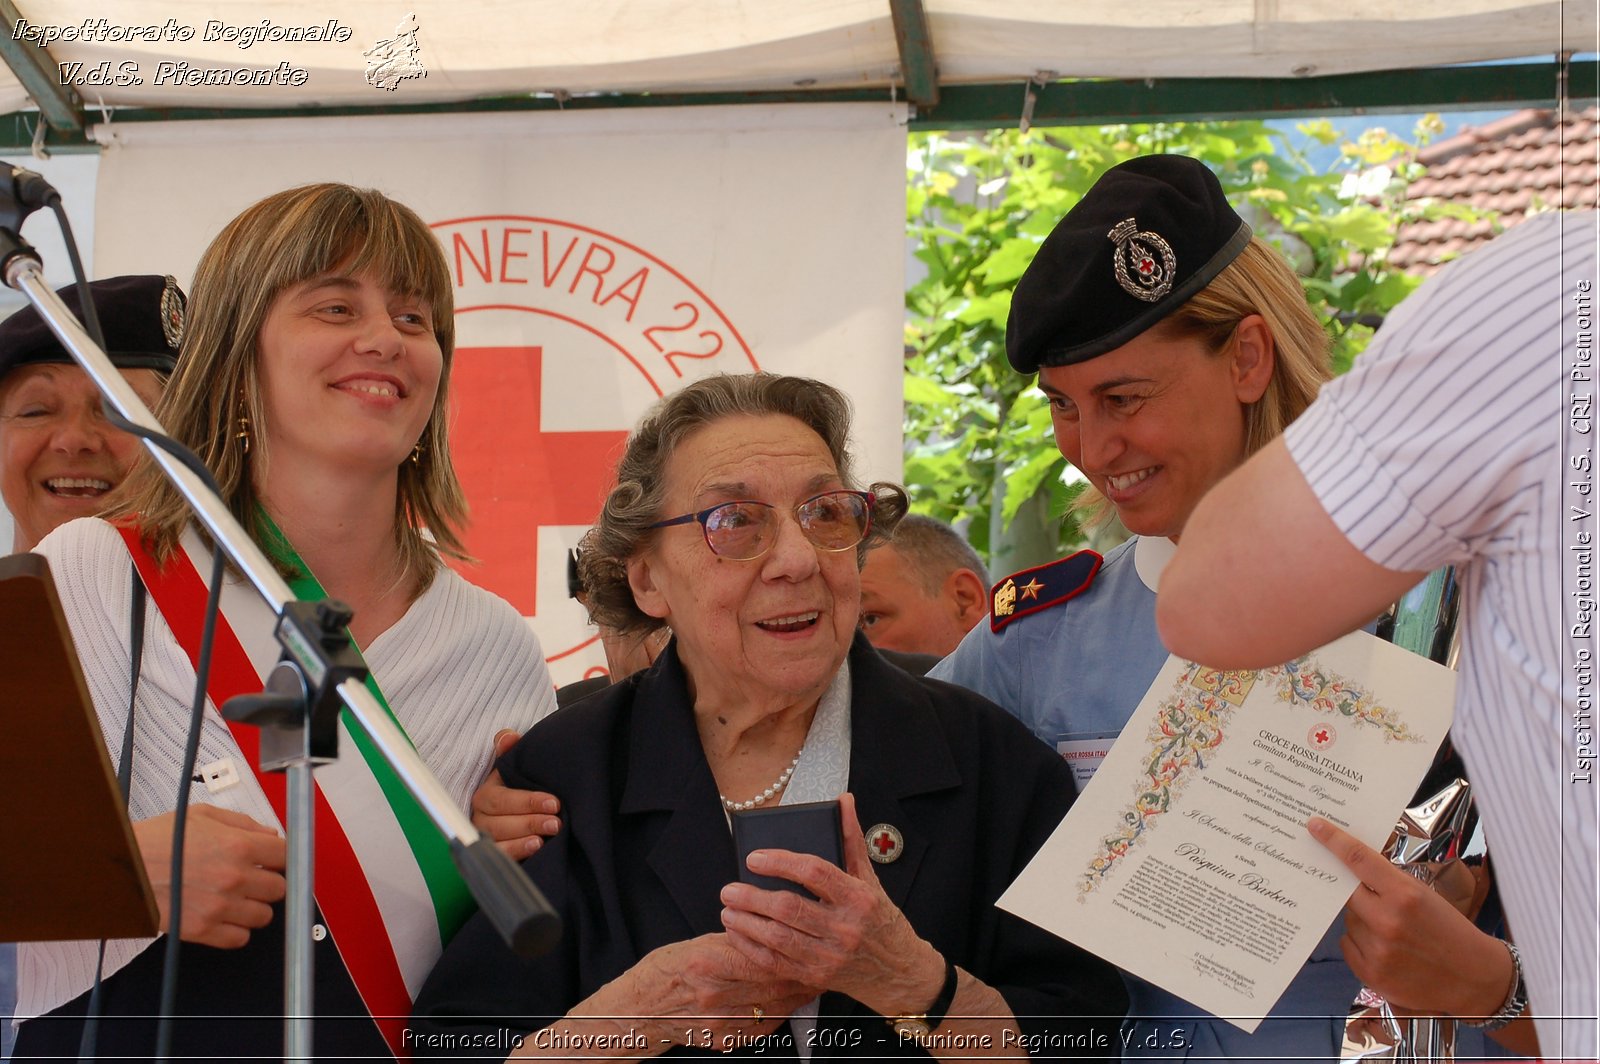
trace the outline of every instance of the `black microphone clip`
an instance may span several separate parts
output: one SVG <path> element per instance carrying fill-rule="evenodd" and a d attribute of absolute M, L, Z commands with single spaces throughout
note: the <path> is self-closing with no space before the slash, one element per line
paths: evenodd
<path fill-rule="evenodd" d="M 60 195 L 44 177 L 28 169 L 0 162 L 0 271 L 18 254 L 37 256 L 20 234 L 21 222 L 35 210 L 60 201 Z"/>

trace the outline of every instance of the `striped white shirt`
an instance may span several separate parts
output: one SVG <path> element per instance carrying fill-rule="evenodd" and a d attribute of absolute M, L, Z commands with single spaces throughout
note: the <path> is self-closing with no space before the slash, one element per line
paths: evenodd
<path fill-rule="evenodd" d="M 1463 588 L 1461 678 L 1454 732 L 1472 775 L 1512 934 L 1521 948 L 1544 1057 L 1591 1060 L 1597 1058 L 1597 833 L 1594 743 L 1595 462 L 1591 400 L 1596 390 L 1593 325 L 1596 291 L 1596 214 L 1586 212 L 1534 218 L 1439 273 L 1399 307 L 1348 375 L 1328 385 L 1318 400 L 1285 434 L 1290 453 L 1336 526 L 1369 559 L 1395 571 L 1457 566 Z"/>

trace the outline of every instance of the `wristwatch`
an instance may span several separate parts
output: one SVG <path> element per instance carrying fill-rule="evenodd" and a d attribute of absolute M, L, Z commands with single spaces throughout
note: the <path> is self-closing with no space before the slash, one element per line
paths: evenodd
<path fill-rule="evenodd" d="M 957 988 L 957 970 L 955 965 L 947 960 L 944 982 L 937 996 L 925 1013 L 886 1017 L 887 1021 L 901 1039 L 923 1044 L 944 1021 L 955 996 Z"/>
<path fill-rule="evenodd" d="M 1509 952 L 1513 963 L 1514 975 L 1512 986 L 1505 1000 L 1496 1012 L 1482 1019 L 1459 1019 L 1464 1025 L 1490 1032 L 1503 1028 L 1521 1016 L 1527 1010 L 1528 1004 L 1523 967 L 1518 948 L 1511 942 L 1502 940 Z"/>

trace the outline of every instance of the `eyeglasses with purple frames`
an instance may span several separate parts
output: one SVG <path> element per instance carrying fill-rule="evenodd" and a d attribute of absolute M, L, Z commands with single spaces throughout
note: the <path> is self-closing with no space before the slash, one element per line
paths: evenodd
<path fill-rule="evenodd" d="M 760 501 L 732 501 L 660 521 L 646 527 L 654 529 L 692 523 L 700 523 L 708 547 L 715 555 L 732 560 L 755 560 L 770 551 L 777 538 L 778 508 Z M 848 550 L 863 542 L 870 530 L 875 494 L 868 492 L 842 489 L 817 494 L 794 507 L 792 513 L 803 534 L 818 549 L 833 552 Z"/>

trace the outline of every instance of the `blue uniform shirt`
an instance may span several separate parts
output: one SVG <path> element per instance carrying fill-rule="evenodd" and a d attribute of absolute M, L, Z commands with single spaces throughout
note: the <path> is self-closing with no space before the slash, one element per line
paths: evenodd
<path fill-rule="evenodd" d="M 956 650 L 927 675 L 965 686 L 1001 705 L 1053 747 L 1070 735 L 1118 734 L 1168 657 L 1155 627 L 1155 594 L 1137 572 L 1133 539 L 1109 551 L 1088 590 L 1068 601 L 1016 620 L 995 634 L 988 623 L 977 624 Z M 1152 540 L 1153 545 L 1166 545 L 1168 557 L 1172 548 L 1167 540 Z"/>

